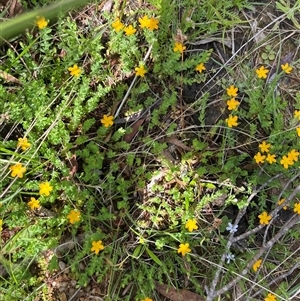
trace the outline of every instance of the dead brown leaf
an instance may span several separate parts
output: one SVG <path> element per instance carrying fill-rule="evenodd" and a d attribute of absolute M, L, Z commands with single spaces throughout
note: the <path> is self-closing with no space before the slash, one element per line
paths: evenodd
<path fill-rule="evenodd" d="M 198 295 L 190 291 L 183 289 L 179 289 L 171 288 L 164 284 L 160 284 L 156 283 L 156 289 L 159 293 L 173 301 L 205 301 L 205 299 Z"/>
<path fill-rule="evenodd" d="M 2 4 L 6 10 L 7 8 L 8 10 L 9 17 L 13 17 L 23 12 L 23 6 L 17 1 L 19 0 L 0 0 L 0 4 Z"/>
<path fill-rule="evenodd" d="M 124 135 L 124 141 L 128 143 L 132 142 L 131 141 L 134 137 L 138 131 L 140 126 L 143 124 L 146 118 L 142 118 L 133 123 L 133 125 L 131 127 L 132 131 L 129 133 Z"/>
<path fill-rule="evenodd" d="M 4 71 L 1 71 L 0 69 L 0 77 L 4 79 L 4 81 L 8 82 L 15 83 L 22 85 L 22 82 L 20 81 L 16 78 L 8 73 Z"/>
<path fill-rule="evenodd" d="M 75 177 L 74 176 L 78 169 L 78 164 L 76 156 L 76 154 L 73 154 L 67 163 L 68 167 L 70 168 L 70 172 L 69 173 L 71 177 Z"/>
<path fill-rule="evenodd" d="M 185 145 L 182 141 L 178 140 L 175 136 L 170 136 L 172 137 L 167 137 L 165 140 L 165 142 L 173 144 L 183 149 L 184 150 L 189 151 L 193 150 L 192 148 Z"/>

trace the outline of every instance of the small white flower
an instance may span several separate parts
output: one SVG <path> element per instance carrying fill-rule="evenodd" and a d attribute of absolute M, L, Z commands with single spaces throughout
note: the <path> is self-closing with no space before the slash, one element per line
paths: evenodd
<path fill-rule="evenodd" d="M 226 259 L 227 259 L 226 263 L 229 264 L 231 260 L 234 260 L 235 259 L 235 255 L 230 253 L 226 255 Z"/>
<path fill-rule="evenodd" d="M 227 229 L 230 233 L 234 233 L 237 232 L 238 226 L 239 225 L 233 225 L 233 224 L 229 222 L 227 228 L 226 226 L 226 231 Z"/>

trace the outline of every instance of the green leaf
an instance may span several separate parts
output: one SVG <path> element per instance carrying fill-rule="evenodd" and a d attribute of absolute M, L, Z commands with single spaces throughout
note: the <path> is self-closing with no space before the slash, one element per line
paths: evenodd
<path fill-rule="evenodd" d="M 163 265 L 163 264 L 155 254 L 146 247 L 146 250 L 148 254 L 154 262 L 161 266 Z"/>
<path fill-rule="evenodd" d="M 25 30 L 34 26 L 36 19 L 36 17 L 41 16 L 45 17 L 45 19 L 52 19 L 57 17 L 60 13 L 64 13 L 73 9 L 76 7 L 89 3 L 91 0 L 63 0 L 44 8 L 23 14 L 6 22 L 2 22 L 0 26 L 1 37 L 0 44 L 4 42 L 2 41 L 8 40 L 24 32 Z"/>

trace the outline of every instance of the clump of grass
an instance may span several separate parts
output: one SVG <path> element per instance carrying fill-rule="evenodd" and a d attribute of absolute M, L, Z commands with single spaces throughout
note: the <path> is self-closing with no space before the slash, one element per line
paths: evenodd
<path fill-rule="evenodd" d="M 159 300 L 159 285 L 176 288 L 179 295 L 188 290 L 209 301 L 221 296 L 227 300 L 236 286 L 250 299 L 258 298 L 271 300 L 292 298 L 298 288 L 292 280 L 289 284 L 281 280 L 300 269 L 296 259 L 299 220 L 300 216 L 299 189 L 294 180 L 298 178 L 299 136 L 299 92 L 293 87 L 285 86 L 286 79 L 294 80 L 299 71 L 299 58 L 290 59 L 282 53 L 274 60 L 262 58 L 259 46 L 250 48 L 247 54 L 236 52 L 222 65 L 217 59 L 214 47 L 194 48 L 203 33 L 219 35 L 243 22 L 236 10 L 249 7 L 247 0 L 229 4 L 221 1 L 214 5 L 207 0 L 199 10 L 192 0 L 183 4 L 152 1 L 152 7 L 132 11 L 129 4 L 119 11 L 116 6 L 111 14 L 104 13 L 96 34 L 92 27 L 83 27 L 72 14 L 60 17 L 52 26 L 44 15 L 36 19 L 36 29 L 27 31 L 21 38 L 5 47 L 2 53 L 4 81 L 0 84 L 1 96 L 8 101 L 1 103 L 1 171 L 0 196 L 1 266 L 3 270 L 1 281 L 3 300 L 18 300 L 51 299 L 51 286 L 44 283 L 47 276 L 55 277 L 62 260 L 79 286 L 85 288 L 92 280 L 103 285 L 101 296 L 109 300 Z M 206 90 L 189 105 L 185 104 L 182 90 L 195 85 Z M 216 124 L 208 126 L 205 115 L 216 102 L 220 118 Z M 211 92 L 216 86 L 219 90 L 217 99 Z M 216 81 L 219 72 L 224 73 L 224 78 Z M 197 119 L 195 123 L 189 116 L 196 113 Z M 295 245 L 293 250 L 281 246 Z M 271 278 L 275 271 L 279 276 Z"/>

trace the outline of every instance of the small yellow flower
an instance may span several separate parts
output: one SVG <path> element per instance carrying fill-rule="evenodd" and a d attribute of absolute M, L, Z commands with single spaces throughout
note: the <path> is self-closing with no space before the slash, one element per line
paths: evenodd
<path fill-rule="evenodd" d="M 126 36 L 130 36 L 136 33 L 136 29 L 131 25 L 130 25 L 126 27 L 125 26 L 124 31 Z"/>
<path fill-rule="evenodd" d="M 178 42 L 175 42 L 175 45 L 173 50 L 175 51 L 173 52 L 180 52 L 182 55 L 183 51 L 186 49 L 186 45 L 185 47 L 182 43 Z"/>
<path fill-rule="evenodd" d="M 157 31 L 158 27 L 159 20 L 158 20 L 153 17 L 149 20 L 147 28 L 152 31 L 156 29 Z"/>
<path fill-rule="evenodd" d="M 291 158 L 285 155 L 284 155 L 280 161 L 280 162 L 286 170 L 287 168 L 288 170 L 289 165 L 293 165 L 294 163 L 291 159 Z"/>
<path fill-rule="evenodd" d="M 189 247 L 189 243 L 185 243 L 187 244 L 180 244 L 178 249 L 178 253 L 182 253 L 182 256 L 185 256 L 187 252 L 188 253 L 192 251 L 191 250 Z"/>
<path fill-rule="evenodd" d="M 49 196 L 51 191 L 53 190 L 53 188 L 50 184 L 49 182 L 44 182 L 40 184 L 39 185 L 39 189 L 40 187 L 39 194 L 42 195 Z"/>
<path fill-rule="evenodd" d="M 70 75 L 73 76 L 78 77 L 81 73 L 81 67 L 80 69 L 76 63 L 73 67 L 69 67 L 68 70 L 70 71 Z"/>
<path fill-rule="evenodd" d="M 135 68 L 136 74 L 138 76 L 144 77 L 145 73 L 147 73 L 147 71 L 144 66 L 145 65 L 141 65 L 141 66 Z"/>
<path fill-rule="evenodd" d="M 28 142 L 27 138 L 18 138 L 18 142 L 17 146 L 19 149 L 19 147 L 24 151 L 30 147 L 32 145 Z"/>
<path fill-rule="evenodd" d="M 258 260 L 254 263 L 252 267 L 255 272 L 257 272 L 258 268 L 261 266 L 262 260 L 263 259 L 260 259 Z"/>
<path fill-rule="evenodd" d="M 23 178 L 24 173 L 26 172 L 26 168 L 24 167 L 23 167 L 22 163 L 17 163 L 9 168 L 12 172 L 11 171 L 11 176 L 14 177 Z"/>
<path fill-rule="evenodd" d="M 37 26 L 40 30 L 45 28 L 48 24 L 48 20 L 47 22 L 46 19 L 43 17 L 37 17 L 37 18 L 36 22 L 35 22 Z"/>
<path fill-rule="evenodd" d="M 238 106 L 240 103 L 239 101 L 235 100 L 235 98 L 232 98 L 228 101 L 227 102 L 228 110 L 236 110 Z"/>
<path fill-rule="evenodd" d="M 203 73 L 201 72 L 206 70 L 206 68 L 203 63 L 201 63 L 196 66 L 196 71 L 198 71 L 199 73 Z"/>
<path fill-rule="evenodd" d="M 141 300 L 142 301 L 154 301 L 150 298 L 146 297 L 145 299 Z"/>
<path fill-rule="evenodd" d="M 189 232 L 193 232 L 191 231 L 196 230 L 198 229 L 197 222 L 195 219 L 190 219 L 186 222 L 185 227 L 186 228 L 187 228 Z"/>
<path fill-rule="evenodd" d="M 237 96 L 238 88 L 237 88 L 233 85 L 230 86 L 230 87 L 226 89 L 227 91 L 227 95 L 232 97 L 236 97 Z"/>
<path fill-rule="evenodd" d="M 285 202 L 285 201 L 284 197 L 283 199 L 279 200 L 277 204 L 280 205 Z M 283 209 L 286 210 L 287 210 L 287 206 L 283 206 Z"/>
<path fill-rule="evenodd" d="M 103 245 L 101 240 L 97 241 L 93 241 L 92 243 L 92 247 L 91 250 L 93 253 L 94 251 L 96 255 L 97 254 L 100 253 L 98 252 L 104 249 L 104 245 Z"/>
<path fill-rule="evenodd" d="M 238 124 L 238 116 L 234 116 L 230 115 L 229 116 L 225 121 L 227 123 L 228 127 L 232 128 L 233 126 L 237 126 Z"/>
<path fill-rule="evenodd" d="M 139 19 L 140 27 L 143 28 L 149 28 L 150 20 L 146 14 L 143 18 L 139 18 L 138 21 Z"/>
<path fill-rule="evenodd" d="M 256 69 L 256 73 L 258 77 L 258 78 L 262 78 L 266 79 L 267 77 L 268 72 L 270 71 L 263 66 L 262 66 L 258 69 Z"/>
<path fill-rule="evenodd" d="M 257 164 L 264 163 L 264 161 L 266 157 L 267 156 L 263 155 L 259 152 L 254 156 L 254 158 Z"/>
<path fill-rule="evenodd" d="M 100 120 L 101 122 L 104 126 L 105 127 L 109 127 L 113 125 L 114 123 L 113 118 L 114 120 L 114 117 L 109 115 L 104 115 L 102 119 Z"/>
<path fill-rule="evenodd" d="M 268 293 L 268 296 L 263 300 L 266 301 L 276 301 L 276 296 L 270 293 Z"/>
<path fill-rule="evenodd" d="M 291 73 L 291 72 L 293 68 L 291 66 L 290 67 L 288 63 L 284 64 L 285 65 L 282 64 L 281 66 L 282 70 L 286 73 L 288 74 Z"/>
<path fill-rule="evenodd" d="M 295 110 L 294 113 L 294 117 L 299 119 L 300 121 L 300 110 Z"/>
<path fill-rule="evenodd" d="M 300 127 L 297 127 L 296 129 L 298 137 L 300 137 Z"/>
<path fill-rule="evenodd" d="M 274 154 L 267 154 L 266 160 L 269 164 L 276 163 L 276 155 Z"/>
<path fill-rule="evenodd" d="M 293 211 L 298 214 L 300 215 L 300 203 L 298 202 L 299 203 L 295 203 L 294 206 L 294 210 Z"/>
<path fill-rule="evenodd" d="M 80 219 L 81 213 L 77 210 L 71 210 L 67 217 L 68 218 L 70 223 L 73 224 L 76 222 L 80 221 Z"/>
<path fill-rule="evenodd" d="M 32 199 L 28 202 L 28 206 L 29 206 L 31 210 L 38 209 L 40 208 L 40 204 L 38 200 L 37 200 L 33 197 L 29 198 Z"/>
<path fill-rule="evenodd" d="M 259 221 L 261 225 L 268 225 L 270 220 L 271 220 L 272 217 L 270 215 L 269 216 L 267 212 L 263 212 L 262 214 L 258 215 L 258 216 L 260 220 L 261 221 Z"/>
<path fill-rule="evenodd" d="M 287 153 L 288 157 L 293 163 L 298 161 L 298 157 L 300 153 L 294 149 L 292 149 L 288 154 Z"/>
<path fill-rule="evenodd" d="M 116 32 L 118 32 L 122 30 L 124 26 L 124 25 L 120 20 L 118 17 L 112 24 L 112 26 Z"/>
<path fill-rule="evenodd" d="M 2 231 L 3 221 L 4 220 L 0 219 L 0 231 Z"/>
<path fill-rule="evenodd" d="M 270 143 L 266 143 L 264 140 L 260 145 L 259 143 L 259 147 L 261 151 L 262 152 L 264 152 L 268 153 L 269 151 L 269 147 L 270 149 L 271 145 Z"/>

